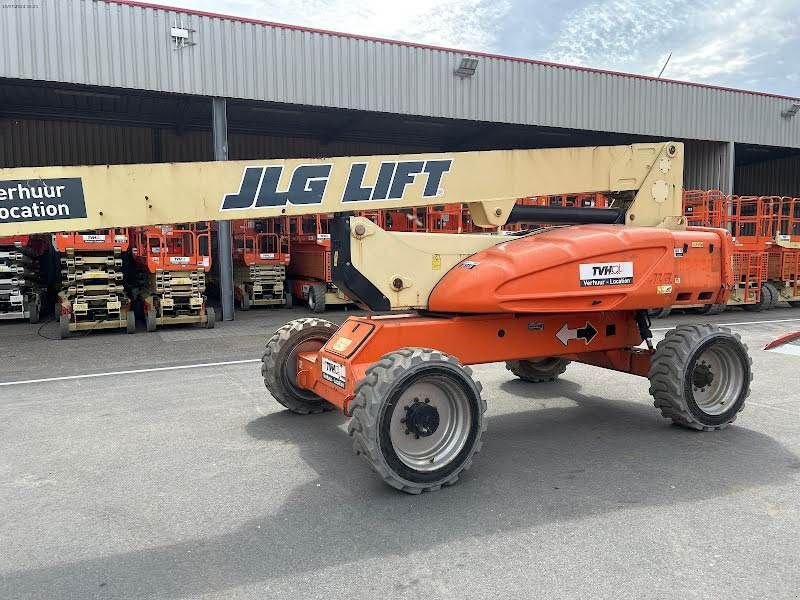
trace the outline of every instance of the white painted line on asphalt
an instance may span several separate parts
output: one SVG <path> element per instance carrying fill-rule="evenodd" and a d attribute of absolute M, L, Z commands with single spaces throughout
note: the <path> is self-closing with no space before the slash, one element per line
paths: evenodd
<path fill-rule="evenodd" d="M 721 326 L 735 326 L 752 325 L 776 323 L 792 322 L 796 322 L 800 321 L 800 318 L 792 318 L 788 319 L 765 320 L 757 321 L 715 323 L 712 325 Z M 673 329 L 674 327 L 651 328 L 652 331 L 667 331 Z"/>
<path fill-rule="evenodd" d="M 172 366 L 107 372 L 46 378 L 5 382 L 0 382 L 0 387 L 61 381 L 95 378 L 123 375 L 168 371 L 192 369 L 231 365 L 254 363 L 261 362 L 261 359 L 245 359 L 243 360 L 237 360 Z"/>

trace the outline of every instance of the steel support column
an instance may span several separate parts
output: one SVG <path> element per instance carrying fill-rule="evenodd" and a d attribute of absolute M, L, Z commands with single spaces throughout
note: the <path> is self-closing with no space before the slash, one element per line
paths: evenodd
<path fill-rule="evenodd" d="M 229 321 L 234 319 L 233 265 L 232 260 L 232 242 L 230 221 L 219 221 L 218 226 L 218 239 L 220 283 L 220 290 L 223 320 Z M 212 123 L 214 154 L 214 160 L 228 160 L 228 147 L 226 102 L 225 98 L 212 98 Z"/>
<path fill-rule="evenodd" d="M 734 142 L 727 142 L 726 145 L 727 146 L 725 155 L 726 161 L 726 166 L 727 171 L 723 180 L 724 187 L 722 191 L 728 194 L 733 194 L 734 192 L 735 157 L 735 146 Z"/>

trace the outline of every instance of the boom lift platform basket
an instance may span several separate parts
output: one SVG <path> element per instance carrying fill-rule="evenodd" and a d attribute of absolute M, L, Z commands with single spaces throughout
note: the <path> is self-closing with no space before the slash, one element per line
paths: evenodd
<path fill-rule="evenodd" d="M 57 297 L 59 322 L 59 335 L 63 339 L 75 332 L 104 329 L 125 329 L 129 333 L 135 333 L 135 316 L 130 306 L 130 301 L 124 286 L 123 255 L 129 248 L 129 237 L 127 228 L 106 228 L 53 234 L 53 246 L 61 256 L 62 287 Z"/>
<path fill-rule="evenodd" d="M 350 317 L 340 326 L 318 318 L 297 319 L 280 328 L 267 342 L 261 369 L 270 396 L 294 413 L 307 414 L 337 408 L 352 417 L 348 429 L 354 448 L 389 485 L 409 493 L 429 492 L 454 483 L 473 462 L 486 426 L 486 401 L 469 365 L 504 361 L 512 375 L 532 384 L 558 378 L 572 361 L 647 377 L 656 408 L 674 423 L 701 431 L 719 430 L 734 421 L 749 394 L 752 371 L 747 349 L 734 332 L 710 325 L 678 325 L 654 348 L 646 309 L 686 303 L 726 303 L 734 283 L 731 235 L 724 229 L 688 226 L 682 211 L 683 146 L 676 141 L 626 146 L 312 159 L 65 168 L 27 168 L 0 170 L 0 180 L 81 178 L 86 217 L 66 221 L 84 228 L 210 220 L 330 214 L 330 278 L 345 294 L 367 308 L 389 314 Z M 409 233 L 387 231 L 357 212 L 466 203 L 475 226 L 494 230 L 488 234 Z M 516 206 L 517 198 L 601 192 L 615 198 L 612 208 Z M 53 222 L 0 223 L 0 236 L 48 230 Z M 523 235 L 500 231 L 509 222 L 562 224 Z"/>
<path fill-rule="evenodd" d="M 211 231 L 208 222 L 176 224 L 135 228 L 133 249 L 134 260 L 140 268 L 138 297 L 144 312 L 147 332 L 155 331 L 158 326 L 174 324 L 200 324 L 213 329 L 215 322 L 214 308 L 206 304 L 206 275 L 211 267 Z"/>
<path fill-rule="evenodd" d="M 39 322 L 44 296 L 44 290 L 41 282 L 38 259 L 42 252 L 40 237 L 23 235 L 17 236 L 0 237 L 0 320 L 26 319 L 34 324 Z"/>

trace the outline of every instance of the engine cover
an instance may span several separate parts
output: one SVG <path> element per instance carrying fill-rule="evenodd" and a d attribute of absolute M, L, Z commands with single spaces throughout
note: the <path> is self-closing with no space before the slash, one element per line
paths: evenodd
<path fill-rule="evenodd" d="M 535 313 L 649 309 L 677 305 L 725 303 L 731 284 L 731 241 L 727 231 L 696 228 L 678 231 L 647 227 L 637 228 L 608 225 L 579 225 L 547 230 L 499 244 L 470 256 L 448 272 L 434 288 L 429 298 L 428 310 L 449 313 Z"/>

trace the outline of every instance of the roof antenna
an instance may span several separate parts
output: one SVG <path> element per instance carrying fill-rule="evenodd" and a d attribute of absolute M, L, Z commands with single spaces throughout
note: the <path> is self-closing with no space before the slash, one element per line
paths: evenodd
<path fill-rule="evenodd" d="M 670 60 L 672 55 L 672 54 L 671 50 L 670 52 L 656 79 L 660 79 Z"/>

